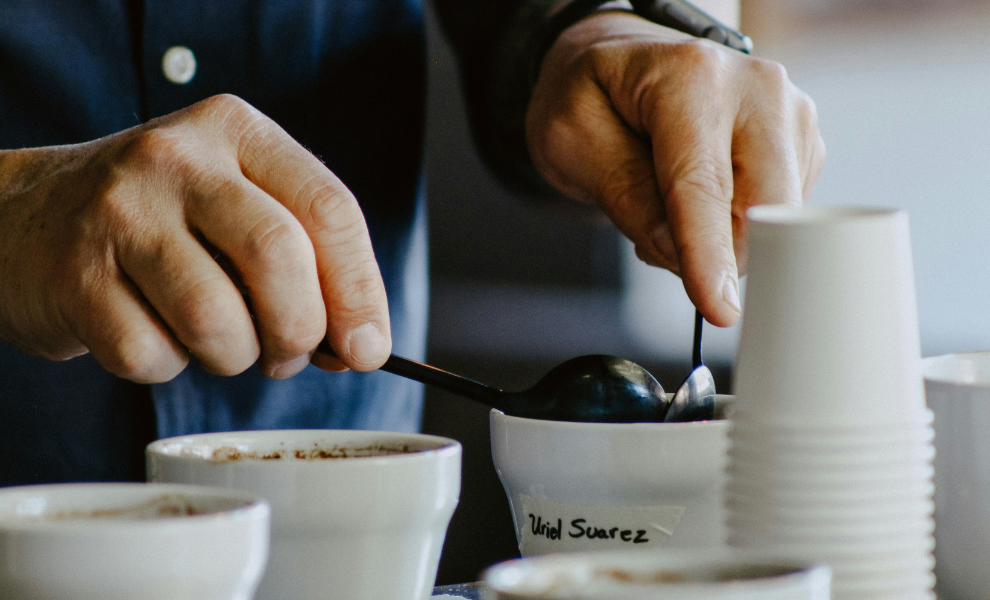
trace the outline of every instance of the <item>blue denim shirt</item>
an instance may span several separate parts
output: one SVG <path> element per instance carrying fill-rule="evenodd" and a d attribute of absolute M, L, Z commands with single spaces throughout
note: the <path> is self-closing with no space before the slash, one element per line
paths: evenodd
<path fill-rule="evenodd" d="M 418 0 L 0 0 L 0 149 L 86 142 L 171 112 L 218 93 L 235 93 L 268 115 L 325 162 L 361 201 L 388 293 L 396 353 L 415 358 L 424 356 L 427 302 L 425 217 L 421 181 L 423 109 L 425 78 L 422 8 Z M 147 388 L 109 375 L 89 355 L 63 362 L 41 360 L 0 341 L 0 484 L 141 478 L 144 444 L 152 438 L 208 431 L 279 428 L 353 428 L 415 431 L 420 425 L 422 387 L 384 372 L 332 374 L 310 367 L 289 380 L 268 380 L 256 368 L 229 379 L 210 375 L 193 363 L 172 381 Z M 169 82 L 160 66 L 164 52 L 176 44 L 192 49 L 199 64 L 194 79 L 184 86 Z"/>

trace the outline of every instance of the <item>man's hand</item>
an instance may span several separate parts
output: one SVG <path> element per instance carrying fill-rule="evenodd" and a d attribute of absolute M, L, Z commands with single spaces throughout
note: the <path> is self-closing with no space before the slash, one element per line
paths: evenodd
<path fill-rule="evenodd" d="M 813 102 L 790 82 L 781 66 L 702 40 L 693 39 L 627 13 L 607 11 L 590 17 L 567 29 L 546 55 L 527 115 L 527 141 L 536 167 L 547 180 L 570 197 L 598 204 L 623 233 L 635 243 L 637 256 L 651 265 L 667 268 L 682 277 L 687 294 L 709 322 L 721 326 L 733 325 L 739 318 L 738 275 L 746 271 L 746 208 L 771 202 L 799 204 L 806 200 L 823 165 L 825 151 Z"/>
<path fill-rule="evenodd" d="M 0 338 L 36 355 L 58 360 L 89 352 L 109 371 L 137 382 L 163 382 L 180 373 L 192 353 L 209 372 L 226 375 L 239 373 L 256 362 L 269 377 L 288 377 L 303 369 L 325 335 L 341 359 L 317 355 L 312 360 L 323 368 L 371 370 L 385 362 L 391 347 L 386 295 L 361 210 L 352 194 L 323 164 L 266 117 L 236 97 L 220 96 L 112 136 L 81 145 L 0 152 Z"/>

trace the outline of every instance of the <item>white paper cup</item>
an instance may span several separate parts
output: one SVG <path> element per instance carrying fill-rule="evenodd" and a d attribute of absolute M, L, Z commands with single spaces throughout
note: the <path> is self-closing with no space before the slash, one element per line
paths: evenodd
<path fill-rule="evenodd" d="M 905 212 L 858 207 L 802 207 L 768 205 L 751 208 L 747 213 L 750 225 L 749 271 L 740 343 L 735 370 L 736 407 L 733 419 L 785 424 L 838 426 L 891 424 L 900 426 L 924 420 L 924 389 L 920 375 L 920 346 L 908 220 Z"/>
<path fill-rule="evenodd" d="M 7 600 L 159 600 L 174 598 L 195 598 L 203 600 L 251 600 L 265 567 L 269 537 L 269 506 L 257 496 L 246 492 L 180 485 L 118 483 L 114 484 L 66 484 L 13 487 L 0 490 L 0 598 Z"/>
<path fill-rule="evenodd" d="M 731 422 L 727 491 L 729 544 L 827 561 L 848 557 L 867 563 L 906 558 L 905 547 L 922 561 L 930 550 L 932 519 L 924 508 L 897 521 L 884 519 L 874 522 L 860 517 L 914 500 L 924 503 L 932 480 L 930 412 L 925 406 L 908 219 L 904 212 L 866 208 L 761 206 L 749 210 L 751 250 L 742 332 L 735 370 L 736 403 Z M 907 589 L 878 573 L 857 578 L 856 586 L 883 595 L 897 590 L 911 596 L 929 594 L 928 572 L 910 581 L 922 587 Z M 846 572 L 835 563 L 836 589 L 851 589 Z M 872 600 L 876 596 L 841 591 L 836 600 Z M 813 522 L 800 518 L 803 500 L 818 518 Z"/>
<path fill-rule="evenodd" d="M 830 562 L 836 559 L 854 559 L 858 561 L 883 561 L 892 556 L 902 556 L 906 553 L 921 553 L 930 552 L 934 547 L 934 537 L 930 534 L 910 534 L 880 538 L 874 537 L 861 541 L 830 540 L 826 541 L 811 538 L 802 540 L 782 539 L 764 527 L 745 524 L 731 529 L 729 535 L 730 545 L 748 549 L 798 556 L 804 559 L 813 559 Z"/>
<path fill-rule="evenodd" d="M 928 403 L 935 413 L 936 447 L 935 467 L 936 571 L 939 596 L 950 600 L 985 600 L 990 589 L 990 571 L 987 558 L 990 554 L 990 352 L 972 352 L 934 357 L 925 360 L 925 376 Z"/>
<path fill-rule="evenodd" d="M 894 426 L 887 423 L 863 423 L 829 424 L 803 419 L 793 419 L 788 422 L 782 422 L 775 419 L 767 419 L 758 414 L 743 414 L 733 413 L 729 437 L 736 437 L 747 432 L 755 432 L 777 443 L 786 443 L 798 448 L 818 448 L 822 446 L 829 448 L 858 447 L 866 445 L 881 445 L 920 441 L 924 442 L 931 441 L 933 435 L 931 427 L 934 420 L 934 413 L 926 408 L 914 419 L 901 421 Z"/>
<path fill-rule="evenodd" d="M 786 488 L 831 490 L 869 488 L 884 485 L 897 486 L 926 487 L 931 480 L 934 471 L 931 462 L 925 463 L 918 461 L 897 466 L 881 465 L 877 467 L 850 467 L 846 469 L 798 468 L 785 468 L 768 461 L 762 462 L 732 461 L 732 472 L 748 482 L 758 485 L 768 483 Z"/>
<path fill-rule="evenodd" d="M 872 520 L 840 517 L 831 522 L 816 522 L 792 520 L 784 521 L 773 515 L 751 515 L 741 516 L 735 513 L 729 516 L 729 525 L 754 531 L 760 531 L 767 536 L 778 540 L 808 543 L 856 543 L 873 541 L 922 539 L 933 533 L 934 528 L 930 519 L 931 511 L 930 506 L 928 510 L 923 509 L 912 515 L 906 515 L 897 519 Z"/>
<path fill-rule="evenodd" d="M 455 440 L 433 436 L 371 431 L 285 430 L 206 434 L 158 440 L 147 447 L 148 471 L 151 480 L 209 484 L 249 490 L 267 499 L 272 508 L 272 546 L 269 565 L 258 592 L 258 600 L 292 599 L 297 600 L 421 600 L 431 595 L 446 529 L 459 498 L 461 447 Z"/>
<path fill-rule="evenodd" d="M 878 508 L 906 501 L 931 500 L 934 485 L 931 480 L 923 481 L 913 480 L 902 472 L 900 478 L 894 474 L 884 477 L 879 474 L 872 480 L 867 476 L 856 476 L 845 479 L 835 473 L 804 479 L 797 477 L 791 478 L 784 474 L 775 475 L 767 469 L 761 470 L 755 468 L 732 469 L 731 476 L 725 487 L 726 495 L 782 504 L 874 508 Z M 923 473 L 932 473 L 930 469 L 918 469 Z"/>
<path fill-rule="evenodd" d="M 827 600 L 829 596 L 829 569 L 824 566 L 815 566 L 790 560 L 738 553 L 661 550 L 649 553 L 621 551 L 544 556 L 504 562 L 488 570 L 484 578 L 483 599 L 488 600 Z"/>
<path fill-rule="evenodd" d="M 822 526 L 831 527 L 837 524 L 866 524 L 893 521 L 912 523 L 917 517 L 928 517 L 932 515 L 934 506 L 929 497 L 904 500 L 878 507 L 852 504 L 846 505 L 837 505 L 825 503 L 791 504 L 767 501 L 760 499 L 727 495 L 726 502 L 728 506 L 735 509 L 730 518 L 742 522 L 750 522 L 768 524 L 777 527 L 803 527 Z M 926 529 L 930 529 L 930 525 L 926 525 Z"/>
<path fill-rule="evenodd" d="M 493 462 L 509 499 L 521 553 L 526 556 L 558 552 L 588 551 L 609 548 L 650 548 L 658 546 L 677 548 L 722 547 L 725 539 L 722 491 L 724 480 L 727 423 L 723 420 L 680 423 L 648 423 L 614 424 L 549 421 L 513 417 L 494 410 L 490 413 Z"/>
<path fill-rule="evenodd" d="M 891 444 L 875 448 L 829 451 L 824 449 L 816 452 L 772 452 L 774 446 L 766 443 L 739 440 L 731 445 L 728 452 L 730 457 L 735 457 L 742 461 L 757 461 L 763 464 L 777 465 L 782 469 L 810 469 L 817 472 L 844 471 L 851 469 L 897 469 L 919 464 L 930 464 L 935 454 L 934 446 L 927 444 Z"/>

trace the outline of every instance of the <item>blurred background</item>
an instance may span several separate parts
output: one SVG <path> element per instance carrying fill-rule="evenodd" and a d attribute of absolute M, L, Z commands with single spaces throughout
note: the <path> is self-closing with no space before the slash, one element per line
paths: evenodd
<path fill-rule="evenodd" d="M 815 99 L 828 156 L 811 201 L 817 204 L 854 204 L 904 208 L 911 217 L 923 355 L 990 348 L 990 95 L 990 0 L 742 0 L 743 30 L 755 40 L 755 54 L 784 63 L 793 82 Z M 470 140 L 455 61 L 430 12 L 428 23 L 430 73 L 427 170 L 430 210 L 432 287 L 429 362 L 504 389 L 525 389 L 560 361 L 582 354 L 598 353 L 623 355 L 647 367 L 667 390 L 674 390 L 689 371 L 693 311 L 676 276 L 640 265 L 614 228 L 589 226 L 542 212 L 501 188 L 479 160 Z M 465 445 L 462 500 L 449 530 L 437 584 L 473 581 L 491 563 L 518 555 L 507 500 L 491 464 L 487 409 L 429 388 L 423 430 L 456 438 Z M 739 331 L 705 327 L 705 350 L 720 392 L 731 390 L 731 366 Z"/>

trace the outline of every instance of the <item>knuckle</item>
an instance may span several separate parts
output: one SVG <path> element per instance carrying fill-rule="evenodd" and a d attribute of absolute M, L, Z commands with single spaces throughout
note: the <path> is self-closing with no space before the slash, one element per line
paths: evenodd
<path fill-rule="evenodd" d="M 181 321 L 182 337 L 191 345 L 205 345 L 209 342 L 213 343 L 236 330 L 236 321 L 239 311 L 231 310 L 230 299 L 222 292 L 223 286 L 213 279 L 205 279 L 192 285 L 177 298 L 176 310 L 181 317 Z"/>
<path fill-rule="evenodd" d="M 798 126 L 804 134 L 811 138 L 818 137 L 818 117 L 817 108 L 814 102 L 808 95 L 802 92 L 797 95 L 795 101 Z"/>
<path fill-rule="evenodd" d="M 170 127 L 153 127 L 144 130 L 133 138 L 125 147 L 125 168 L 134 166 L 146 168 L 150 167 L 156 169 L 161 168 L 171 170 L 184 167 L 188 160 L 189 149 L 180 132 L 181 128 L 177 129 Z"/>
<path fill-rule="evenodd" d="M 608 79 L 608 74 L 614 72 L 616 68 L 617 49 L 614 44 L 606 43 L 594 43 L 587 46 L 582 53 L 576 60 L 575 65 L 580 72 L 589 72 L 597 74 L 604 79 Z"/>
<path fill-rule="evenodd" d="M 362 316 L 370 316 L 386 303 L 386 293 L 378 272 L 377 264 L 372 260 L 359 260 L 353 262 L 347 270 L 339 273 L 337 291 L 336 305 L 346 311 Z"/>
<path fill-rule="evenodd" d="M 697 157 L 694 161 L 681 169 L 679 174 L 671 182 L 670 186 L 665 195 L 666 198 L 672 199 L 676 202 L 703 203 L 714 205 L 724 205 L 730 202 L 732 194 L 726 192 L 732 188 L 732 173 L 726 173 L 724 168 L 714 158 Z"/>
<path fill-rule="evenodd" d="M 203 100 L 199 103 L 203 108 L 223 113 L 236 112 L 243 110 L 251 110 L 250 104 L 234 94 L 226 93 L 221 93 L 209 97 Z"/>
<path fill-rule="evenodd" d="M 602 193 L 605 203 L 614 206 L 623 206 L 634 204 L 637 200 L 652 192 L 656 184 L 655 174 L 651 165 L 641 160 L 631 158 L 618 163 L 609 175 L 604 178 Z"/>
<path fill-rule="evenodd" d="M 297 221 L 279 216 L 265 217 L 255 225 L 246 237 L 245 244 L 245 259 L 250 264 L 255 265 L 265 273 L 278 273 L 297 269 L 302 259 L 312 257 L 313 251 L 308 237 L 304 229 Z M 305 264 L 310 264 L 310 259 Z"/>
<path fill-rule="evenodd" d="M 141 381 L 147 381 L 153 379 L 167 380 L 177 373 L 159 373 L 162 360 L 162 340 L 157 333 L 143 329 L 132 329 L 121 333 L 114 347 L 108 352 L 102 355 L 101 361 L 106 369 L 116 375 L 130 380 Z"/>
<path fill-rule="evenodd" d="M 152 184 L 148 180 L 149 175 L 160 185 L 170 186 L 180 182 L 194 181 L 202 177 L 204 162 L 200 156 L 198 136 L 188 128 L 181 126 L 148 127 L 123 145 L 120 158 L 111 168 L 109 189 L 136 201 L 147 200 L 148 196 L 145 190 Z"/>
<path fill-rule="evenodd" d="M 308 207 L 308 216 L 313 226 L 323 233 L 332 234 L 345 232 L 354 227 L 364 228 L 364 222 L 363 215 L 353 195 L 343 184 L 327 180 L 318 176 L 311 179 L 301 187 L 297 193 L 297 204 Z"/>
<path fill-rule="evenodd" d="M 259 118 L 262 114 L 246 101 L 235 95 L 227 93 L 222 93 L 207 98 L 196 104 L 193 108 L 193 114 L 198 118 L 210 121 L 228 122 L 242 122 Z"/>
<path fill-rule="evenodd" d="M 115 177 L 107 183 L 101 193 L 97 194 L 86 208 L 78 223 L 86 240 L 95 240 L 113 236 L 114 232 L 125 235 L 134 232 L 134 227 L 143 232 L 142 224 L 147 222 L 152 216 L 146 206 L 142 205 L 141 199 L 133 193 L 131 183 L 125 179 Z"/>
<path fill-rule="evenodd" d="M 692 40 L 674 45 L 672 51 L 676 52 L 678 63 L 684 65 L 683 72 L 689 73 L 691 77 L 701 82 L 708 82 L 715 81 L 722 77 L 726 69 L 726 59 L 724 51 L 717 45 L 707 40 Z"/>
<path fill-rule="evenodd" d="M 533 128 L 532 134 L 528 136 L 528 148 L 534 165 L 543 177 L 558 187 L 565 186 L 568 178 L 566 174 L 568 167 L 573 161 L 574 142 L 581 137 L 577 124 L 581 121 L 569 106 L 564 111 L 549 118 L 545 126 Z"/>
<path fill-rule="evenodd" d="M 240 153 L 249 153 L 277 127 L 274 122 L 245 100 L 233 94 L 225 93 L 215 95 L 205 99 L 193 106 L 192 113 L 196 119 L 207 123 L 210 129 L 220 133 L 221 138 L 235 145 Z"/>
<path fill-rule="evenodd" d="M 786 69 L 783 65 L 775 61 L 765 59 L 755 58 L 750 61 L 750 69 L 756 81 L 764 88 L 781 97 L 785 97 L 791 86 Z"/>

